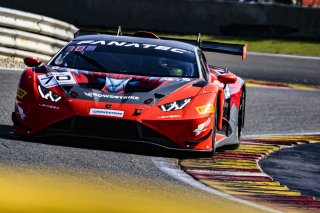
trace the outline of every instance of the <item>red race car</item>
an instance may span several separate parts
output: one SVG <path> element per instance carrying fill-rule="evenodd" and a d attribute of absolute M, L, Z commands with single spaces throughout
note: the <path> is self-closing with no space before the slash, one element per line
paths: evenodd
<path fill-rule="evenodd" d="M 203 51 L 221 52 L 242 55 L 244 60 L 246 53 L 246 45 L 237 45 L 207 42 L 201 42 L 199 37 L 197 41 L 161 39 L 153 33 L 140 31 L 131 36 L 96 34 L 78 36 L 89 33 L 78 32 L 76 38 L 59 51 L 47 64 L 40 66 L 41 62 L 38 58 L 25 57 L 25 64 L 30 67 L 23 72 L 18 88 L 15 107 L 12 117 L 14 125 L 14 133 L 18 135 L 38 137 L 59 136 L 71 136 L 101 139 L 106 141 L 111 140 L 150 143 L 168 149 L 214 153 L 215 148 L 226 145 L 232 148 L 237 148 L 240 143 L 239 139 L 244 121 L 246 88 L 242 79 L 224 69 L 208 65 Z"/>

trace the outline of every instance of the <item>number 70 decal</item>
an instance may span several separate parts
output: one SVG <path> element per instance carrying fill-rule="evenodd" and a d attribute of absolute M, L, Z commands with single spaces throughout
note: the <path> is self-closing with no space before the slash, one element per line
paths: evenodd
<path fill-rule="evenodd" d="M 43 87 L 48 88 L 53 87 L 58 85 L 75 84 L 76 84 L 76 82 L 71 72 L 51 72 L 53 73 L 38 75 L 38 80 L 39 78 L 40 83 Z"/>

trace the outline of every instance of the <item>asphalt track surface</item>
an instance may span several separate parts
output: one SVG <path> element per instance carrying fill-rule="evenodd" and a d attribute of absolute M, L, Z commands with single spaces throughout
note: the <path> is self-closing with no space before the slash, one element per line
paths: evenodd
<path fill-rule="evenodd" d="M 151 156 L 158 155 L 167 157 L 169 153 L 148 146 L 125 144 L 119 144 L 111 142 L 104 144 L 87 143 L 86 141 L 73 140 L 63 141 L 29 141 L 13 140 L 9 138 L 9 132 L 12 124 L 10 116 L 14 103 L 15 94 L 20 72 L 12 71 L 0 71 L 0 165 L 5 165 L 40 170 L 44 168 L 61 168 L 80 176 L 97 176 L 102 180 L 110 176 L 122 180 L 123 188 L 138 184 L 145 179 L 154 181 L 159 185 L 147 184 L 143 190 L 147 192 L 152 192 L 161 185 L 160 190 L 165 191 L 179 187 L 179 192 L 170 199 L 176 199 L 178 193 L 179 198 L 185 194 L 196 192 L 196 196 L 201 199 L 215 199 L 213 196 L 187 185 L 171 177 L 159 170 L 152 161 Z M 320 121 L 319 111 L 320 101 L 320 91 L 288 90 L 289 89 L 250 87 L 247 92 L 247 104 L 246 119 L 244 135 L 264 134 L 318 132 Z M 320 78 L 316 78 L 318 71 L 313 68 L 319 68 L 319 60 L 305 63 L 295 62 L 295 70 L 303 69 L 310 63 L 310 73 L 306 76 L 317 83 Z M 260 70 L 265 70 L 263 62 L 265 58 L 257 57 L 261 63 L 244 65 L 239 70 L 249 69 L 253 75 Z M 287 70 L 288 59 L 284 58 L 279 63 L 278 59 L 270 59 L 268 63 L 280 68 Z M 299 80 L 299 72 L 294 71 L 282 81 L 304 83 L 304 80 Z M 227 62 L 222 60 L 219 55 L 213 59 L 210 54 L 208 60 L 215 65 L 222 65 Z M 261 80 L 270 80 L 274 78 L 282 80 L 274 70 L 269 71 L 274 74 L 267 75 Z M 233 55 L 230 60 L 230 70 L 234 71 L 233 67 L 236 63 L 241 62 L 239 58 L 233 59 Z M 304 176 L 304 182 L 316 178 L 311 176 Z M 310 159 L 304 158 L 306 165 Z M 257 70 L 252 72 L 251 68 Z M 249 74 L 249 78 L 254 78 Z M 265 79 L 269 76 L 273 78 Z M 302 163 L 301 158 L 297 158 Z"/>
<path fill-rule="evenodd" d="M 320 174 L 319 156 L 320 144 L 318 143 L 312 144 L 302 145 L 298 147 L 284 149 L 274 153 L 266 159 L 261 161 L 260 164 L 266 173 L 273 177 L 276 180 L 286 185 L 291 186 L 290 188 L 297 190 L 301 192 L 305 195 L 314 196 L 320 201 L 320 184 L 319 180 Z"/>

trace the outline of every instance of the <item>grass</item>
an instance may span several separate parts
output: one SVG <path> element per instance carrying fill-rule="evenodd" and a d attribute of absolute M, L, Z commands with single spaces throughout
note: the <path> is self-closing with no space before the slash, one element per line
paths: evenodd
<path fill-rule="evenodd" d="M 202 35 L 202 40 L 205 41 L 222 42 L 226 43 L 243 44 L 248 44 L 248 51 L 262 52 L 266 53 L 287 54 L 297 55 L 314 56 L 320 56 L 320 40 L 303 39 L 295 38 L 262 38 L 254 37 L 256 38 L 248 37 L 221 36 Z M 184 35 L 170 34 L 155 32 L 158 36 L 163 37 L 178 38 L 185 39 L 196 40 L 197 36 L 195 35 Z M 113 30 L 90 29 L 86 30 L 105 32 L 114 34 L 117 32 Z M 126 31 L 122 33 L 132 34 L 134 31 Z"/>

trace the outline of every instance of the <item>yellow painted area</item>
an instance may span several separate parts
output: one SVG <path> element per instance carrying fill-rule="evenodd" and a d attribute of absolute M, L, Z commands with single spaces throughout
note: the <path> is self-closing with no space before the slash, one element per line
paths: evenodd
<path fill-rule="evenodd" d="M 320 90 L 320 86 L 313 86 L 298 84 L 284 83 L 272 82 L 256 80 L 246 80 L 246 86 L 257 87 L 277 87 L 290 88 L 304 90 L 311 91 Z"/>
<path fill-rule="evenodd" d="M 220 181 L 221 184 L 233 186 L 243 186 L 247 185 L 258 186 L 267 186 L 265 185 L 274 186 L 279 186 L 280 184 L 279 182 L 273 181 L 248 181 L 240 180 L 238 181 Z M 211 180 L 206 180 L 209 181 Z"/>
<path fill-rule="evenodd" d="M 237 169 L 256 169 L 257 167 L 257 166 L 253 164 L 245 165 L 241 164 L 243 165 L 226 164 L 222 165 L 221 164 L 219 165 L 214 165 L 210 166 L 210 167 L 211 168 L 215 169 L 216 168 L 222 168 Z M 204 168 L 204 169 L 209 167 L 204 165 L 203 166 L 199 165 L 197 165 L 196 168 Z"/>
<path fill-rule="evenodd" d="M 253 181 L 250 183 L 247 182 L 247 184 L 245 181 L 237 183 L 230 183 L 229 181 L 221 182 L 209 180 L 203 180 L 202 182 L 208 185 L 213 186 L 217 186 L 217 187 L 221 186 L 226 187 L 230 187 L 249 188 L 262 188 L 275 189 L 279 189 L 288 190 L 288 187 L 284 186 L 282 186 L 278 183 L 273 181 L 260 183 L 257 180 L 254 184 Z"/>
<path fill-rule="evenodd" d="M 254 144 L 242 143 L 240 147 L 238 148 L 249 149 L 278 149 L 279 147 L 280 146 L 274 145 L 258 144 Z"/>
<path fill-rule="evenodd" d="M 271 190 L 282 191 L 288 191 L 289 189 L 285 186 L 251 186 L 235 186 L 229 187 L 231 186 L 225 186 L 217 184 L 208 184 L 208 185 L 213 187 L 214 188 L 224 190 L 244 190 L 252 192 L 256 190 L 271 191 Z M 206 182 L 204 181 L 203 181 L 204 183 Z"/>
<path fill-rule="evenodd" d="M 301 195 L 301 193 L 297 191 L 289 191 L 267 190 L 254 190 L 248 189 L 250 190 L 234 189 L 230 189 L 228 190 L 221 190 L 222 192 L 235 195 L 276 195 L 284 195 L 293 196 L 297 196 Z"/>
<path fill-rule="evenodd" d="M 221 163 L 221 164 L 225 163 L 229 164 L 230 163 L 247 163 L 251 164 L 254 163 L 250 160 L 234 159 L 227 159 L 219 158 L 209 159 L 209 160 L 198 158 L 200 159 L 191 159 L 181 160 L 181 165 L 208 165 Z"/>
<path fill-rule="evenodd" d="M 188 190 L 187 193 L 183 193 L 184 189 L 174 185 L 170 188 L 165 190 L 161 190 L 161 185 L 148 179 L 142 179 L 137 183 L 133 183 L 129 186 L 121 180 L 123 177 L 113 176 L 102 180 L 99 175 L 95 176 L 79 177 L 75 174 L 70 174 L 65 171 L 55 171 L 43 169 L 40 171 L 0 166 L 0 213 L 28 212 L 32 213 L 71 212 L 96 212 L 155 213 L 159 212 L 164 213 L 175 213 L 180 212 L 187 213 L 192 212 L 197 213 L 206 212 L 247 213 L 264 212 L 260 209 L 256 209 L 196 190 Z"/>
<path fill-rule="evenodd" d="M 265 154 L 265 155 L 269 154 L 273 152 L 272 150 L 267 151 L 259 150 L 245 150 L 247 151 L 243 151 L 242 153 L 249 154 Z M 227 152 L 229 153 L 241 153 L 237 150 L 231 150 L 229 151 Z"/>
<path fill-rule="evenodd" d="M 258 148 L 250 147 L 240 147 L 239 149 L 234 152 L 238 153 L 239 152 L 246 153 L 250 152 L 250 153 L 254 152 L 255 153 L 268 153 L 272 152 L 277 151 L 281 148 L 279 147 L 262 147 Z"/>

